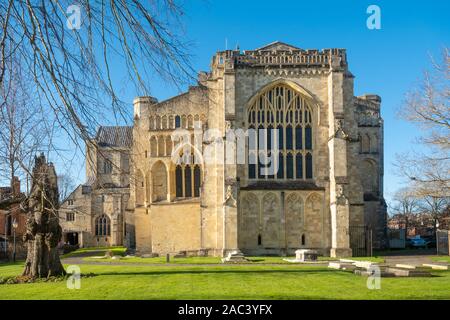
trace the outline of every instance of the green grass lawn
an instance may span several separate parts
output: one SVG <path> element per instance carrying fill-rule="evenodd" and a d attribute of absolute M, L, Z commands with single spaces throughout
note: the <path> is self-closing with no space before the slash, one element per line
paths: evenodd
<path fill-rule="evenodd" d="M 121 246 L 116 246 L 118 247 L 99 247 L 81 248 L 74 251 L 61 256 L 61 258 L 66 258 L 76 256 L 82 256 L 103 255 L 108 251 L 112 251 L 114 255 L 124 256 L 126 251 L 126 248 Z"/>
<path fill-rule="evenodd" d="M 80 265 L 83 274 L 94 273 L 94 277 L 81 278 L 81 290 L 68 290 L 65 281 L 27 284 L 8 284 L 0 285 L 0 299 L 450 299 L 450 272 L 446 271 L 432 272 L 437 276 L 430 278 L 382 278 L 380 290 L 368 290 L 366 284 L 367 278 L 340 271 L 331 270 L 327 268 L 314 266 L 282 265 L 278 266 L 259 264 L 258 265 L 178 266 L 125 266 L 103 265 Z M 22 264 L 2 264 L 0 268 L 0 278 L 20 274 L 23 268 Z"/>
<path fill-rule="evenodd" d="M 450 256 L 434 256 L 436 257 L 432 257 L 431 259 L 436 262 L 445 262 L 450 263 Z"/>

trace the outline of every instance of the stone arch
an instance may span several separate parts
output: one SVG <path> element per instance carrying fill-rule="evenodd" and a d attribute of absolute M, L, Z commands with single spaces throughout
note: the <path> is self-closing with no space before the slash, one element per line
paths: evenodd
<path fill-rule="evenodd" d="M 313 113 L 314 123 L 318 124 L 320 120 L 320 113 L 318 112 L 320 105 L 318 101 L 311 92 L 302 86 L 293 81 L 288 80 L 281 78 L 279 78 L 267 84 L 262 87 L 254 94 L 252 96 L 247 102 L 247 106 L 253 105 L 260 96 L 267 91 L 272 89 L 277 86 L 286 86 L 299 93 L 307 100 L 310 105 L 314 107 L 312 111 Z"/>
<path fill-rule="evenodd" d="M 245 115 L 246 128 L 272 129 L 276 128 L 278 147 L 275 155 L 278 159 L 278 170 L 275 176 L 278 179 L 314 179 L 313 166 L 316 152 L 317 122 L 316 122 L 319 112 L 311 94 L 295 83 L 281 79 L 268 84 L 258 91 L 248 102 Z M 251 179 L 260 179 L 273 178 L 268 173 L 256 176 L 252 172 L 260 172 L 264 165 L 251 163 L 248 158 L 247 176 Z M 271 129 L 266 133 L 265 141 L 270 141 L 272 137 Z M 297 168 L 302 171 L 297 173 Z"/>
<path fill-rule="evenodd" d="M 323 226 L 323 196 L 316 192 L 312 192 L 307 198 L 305 202 L 305 214 L 304 220 L 305 222 L 304 227 L 305 233 L 305 246 L 309 248 L 322 248 Z"/>
<path fill-rule="evenodd" d="M 162 129 L 166 129 L 168 128 L 167 117 L 168 116 L 164 115 L 161 120 L 162 122 Z"/>
<path fill-rule="evenodd" d="M 137 206 L 140 206 L 144 205 L 145 197 L 145 183 L 144 176 L 143 172 L 139 169 L 136 170 L 135 179 L 135 201 Z"/>
<path fill-rule="evenodd" d="M 187 127 L 187 119 L 186 115 L 182 115 L 181 118 L 181 128 L 186 129 Z"/>
<path fill-rule="evenodd" d="M 153 202 L 155 202 L 167 200 L 167 170 L 165 165 L 162 161 L 158 161 L 153 165 L 151 170 L 152 180 L 152 198 Z"/>
<path fill-rule="evenodd" d="M 158 156 L 161 157 L 165 155 L 165 141 L 164 136 L 159 136 L 158 139 Z"/>
<path fill-rule="evenodd" d="M 280 239 L 280 201 L 277 195 L 272 192 L 268 192 L 263 196 L 262 201 L 262 209 L 261 207 L 263 229 L 262 238 L 262 245 L 266 248 L 278 248 Z"/>
<path fill-rule="evenodd" d="M 161 118 L 158 114 L 156 117 L 155 129 L 158 130 L 162 129 L 161 128 Z"/>
<path fill-rule="evenodd" d="M 194 127 L 193 120 L 194 122 L 193 118 L 194 119 L 192 115 L 190 113 L 187 117 L 187 125 L 189 129 L 191 129 Z"/>
<path fill-rule="evenodd" d="M 364 193 L 375 193 L 375 195 L 378 191 L 378 173 L 377 164 L 374 160 L 370 159 L 364 159 L 361 163 L 361 182 Z"/>
<path fill-rule="evenodd" d="M 150 153 L 151 157 L 156 157 L 157 155 L 157 140 L 156 136 L 152 136 L 150 139 Z"/>
<path fill-rule="evenodd" d="M 372 137 L 370 147 L 371 148 L 370 151 L 372 153 L 377 153 L 378 151 L 378 136 L 379 135 L 376 134 L 372 135 Z"/>
<path fill-rule="evenodd" d="M 361 153 L 369 153 L 370 151 L 371 146 L 370 148 L 371 143 L 370 138 L 368 134 L 363 134 L 361 137 L 361 143 L 360 150 L 361 148 Z"/>
<path fill-rule="evenodd" d="M 153 116 L 150 116 L 149 119 L 149 130 L 154 130 L 155 126 L 154 120 L 155 120 Z"/>
<path fill-rule="evenodd" d="M 287 195 L 285 203 L 286 221 L 286 231 L 287 243 L 289 248 L 298 248 L 301 244 L 301 239 L 303 234 L 304 216 L 304 205 L 302 197 L 299 193 L 292 193 Z"/>
<path fill-rule="evenodd" d="M 256 249 L 258 246 L 258 237 L 261 237 L 261 243 L 263 240 L 260 231 L 260 223 L 259 219 L 260 215 L 260 205 L 258 197 L 254 193 L 248 192 L 242 193 L 240 204 L 239 235 L 239 246 L 244 249 Z"/>
<path fill-rule="evenodd" d="M 171 156 L 172 152 L 172 140 L 170 135 L 165 137 L 166 141 L 165 140 L 166 145 L 166 149 L 165 150 L 166 156 Z"/>

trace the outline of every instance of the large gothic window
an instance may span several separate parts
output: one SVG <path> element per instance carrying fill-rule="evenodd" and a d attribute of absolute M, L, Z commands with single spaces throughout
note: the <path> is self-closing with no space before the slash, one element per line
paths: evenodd
<path fill-rule="evenodd" d="M 313 179 L 313 115 L 311 106 L 307 99 L 298 92 L 287 85 L 277 85 L 266 90 L 254 100 L 247 110 L 247 129 L 258 129 L 258 133 L 253 135 L 259 140 L 253 144 L 249 133 L 248 156 L 248 179 Z M 261 151 L 267 151 L 266 155 L 277 162 L 278 172 L 272 173 L 260 169 L 270 167 L 270 161 L 262 161 Z"/>
<path fill-rule="evenodd" d="M 104 214 L 96 218 L 95 223 L 95 235 L 98 236 L 109 236 L 110 234 L 110 220 L 108 216 Z"/>
<path fill-rule="evenodd" d="M 181 164 L 176 166 L 175 171 L 175 180 L 176 198 L 185 198 L 198 197 L 200 196 L 201 180 L 201 169 L 200 165 Z"/>

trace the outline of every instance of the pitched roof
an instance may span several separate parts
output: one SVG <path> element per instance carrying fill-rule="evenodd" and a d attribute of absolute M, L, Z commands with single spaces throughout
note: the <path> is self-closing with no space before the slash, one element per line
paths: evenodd
<path fill-rule="evenodd" d="M 280 41 L 276 41 L 255 49 L 255 51 L 270 51 L 274 50 L 279 51 L 277 50 L 284 51 L 297 50 L 301 50 L 300 48 L 290 45 Z"/>
<path fill-rule="evenodd" d="M 100 126 L 97 132 L 96 141 L 100 147 L 117 147 L 132 148 L 132 126 Z"/>

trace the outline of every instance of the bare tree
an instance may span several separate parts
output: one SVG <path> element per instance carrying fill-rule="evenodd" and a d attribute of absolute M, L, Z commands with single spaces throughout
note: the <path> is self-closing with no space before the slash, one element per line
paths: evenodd
<path fill-rule="evenodd" d="M 416 215 L 419 211 L 419 201 L 420 201 L 414 191 L 408 188 L 402 188 L 395 193 L 391 206 L 391 210 L 393 214 L 400 216 L 404 219 L 406 233 L 408 230 L 409 225 L 412 217 Z"/>
<path fill-rule="evenodd" d="M 437 223 L 439 223 L 449 205 L 449 197 L 439 197 L 431 195 L 424 195 L 420 203 L 420 208 L 424 214 L 428 213 L 432 217 L 434 224 L 435 233 L 437 228 Z"/>
<path fill-rule="evenodd" d="M 27 174 L 27 171 L 31 171 L 32 161 L 35 153 L 38 152 L 45 139 L 40 124 L 40 116 L 36 113 L 37 109 L 32 98 L 32 94 L 27 87 L 28 80 L 24 76 L 17 60 L 10 59 L 7 67 L 9 71 L 6 75 L 5 86 L 0 87 L 0 127 L 0 181 L 8 181 L 13 188 L 13 181 L 15 176 L 24 178 Z"/>
<path fill-rule="evenodd" d="M 427 195 L 435 197 L 446 197 L 450 195 L 450 109 L 449 101 L 450 95 L 450 59 L 448 49 L 444 48 L 442 56 L 442 60 L 438 62 L 433 61 L 433 70 L 425 72 L 421 85 L 410 92 L 407 96 L 406 101 L 400 111 L 400 115 L 406 120 L 418 125 L 422 133 L 418 141 L 427 147 L 428 152 L 424 154 L 415 151 L 412 155 L 399 155 L 397 164 L 400 169 L 401 174 L 409 178 L 422 195 Z"/>
<path fill-rule="evenodd" d="M 40 105 L 42 114 L 52 115 L 71 140 L 78 146 L 78 137 L 87 140 L 93 136 L 100 119 L 104 120 L 105 115 L 112 115 L 116 121 L 129 119 L 129 105 L 123 101 L 118 94 L 120 87 L 112 74 L 118 66 L 124 66 L 127 77 L 123 81 L 128 84 L 134 84 L 137 92 L 142 95 L 148 95 L 150 91 L 148 77 L 157 75 L 175 84 L 184 84 L 192 80 L 185 40 L 178 30 L 182 30 L 179 18 L 182 14 L 181 7 L 173 0 L 151 1 L 127 0 L 111 1 L 97 1 L 81 0 L 74 6 L 72 1 L 56 0 L 52 1 L 38 0 L 10 0 L 0 2 L 0 25 L 2 32 L 0 39 L 0 83 L 2 87 L 7 69 L 4 67 L 12 54 L 18 56 L 32 76 Z"/>
<path fill-rule="evenodd" d="M 80 141 L 90 141 L 98 126 L 100 118 L 104 122 L 112 116 L 115 123 L 130 119 L 130 106 L 120 98 L 120 83 L 126 83 L 128 91 L 133 84 L 137 95 L 150 95 L 149 78 L 158 76 L 167 81 L 180 86 L 192 81 L 193 71 L 189 64 L 188 43 L 182 32 L 180 18 L 183 14 L 182 7 L 174 0 L 154 0 L 146 1 L 136 0 L 98 1 L 80 0 L 73 6 L 71 0 L 6 0 L 0 2 L 0 90 L 6 91 L 8 70 L 7 65 L 14 56 L 21 61 L 21 67 L 31 75 L 33 92 L 37 95 L 35 101 L 43 122 L 56 123 L 59 137 L 64 133 L 77 149 L 83 152 L 83 145 Z M 117 66 L 122 66 L 126 69 L 120 82 L 113 76 L 118 70 Z M 37 255 L 31 255 L 27 260 L 27 266 L 50 260 L 36 260 Z M 33 233 L 29 233 L 31 243 L 35 241 Z M 34 276 L 45 276 L 45 273 L 33 273 Z M 38 181 L 36 177 L 32 176 L 33 181 Z M 47 130 L 46 134 L 50 135 L 51 130 Z"/>
<path fill-rule="evenodd" d="M 66 174 L 59 174 L 58 177 L 59 197 L 59 201 L 61 202 L 65 200 L 75 188 L 75 184 L 73 180 L 70 175 Z"/>

